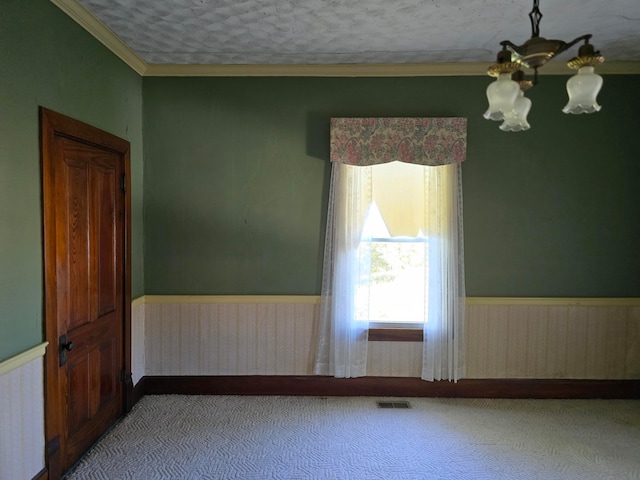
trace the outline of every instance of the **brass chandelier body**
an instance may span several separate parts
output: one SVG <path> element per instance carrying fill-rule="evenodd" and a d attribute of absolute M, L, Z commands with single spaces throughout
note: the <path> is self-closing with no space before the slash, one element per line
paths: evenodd
<path fill-rule="evenodd" d="M 521 45 L 517 45 L 509 40 L 505 40 L 500 43 L 504 50 L 498 54 L 498 64 L 512 62 L 516 65 L 511 66 L 513 72 L 522 67 L 534 69 L 537 77 L 537 69 L 545 64 L 556 56 L 564 52 L 581 41 L 586 42 L 580 47 L 578 55 L 566 63 L 569 67 L 575 69 L 585 65 L 595 66 L 603 62 L 604 58 L 594 48 L 588 41 L 592 38 L 591 34 L 582 35 L 569 42 L 555 39 L 547 39 L 540 36 L 540 22 L 543 16 L 539 8 L 539 0 L 533 0 L 533 10 L 529 14 L 532 32 L 531 38 Z M 498 76 L 492 72 L 496 66 L 489 67 L 488 75 L 493 76 Z"/>
<path fill-rule="evenodd" d="M 533 0 L 533 8 L 529 15 L 532 31 L 531 38 L 522 44 L 517 45 L 508 40 L 500 42 L 502 49 L 497 56 L 497 63 L 489 67 L 486 74 L 499 79 L 486 90 L 490 105 L 489 109 L 485 114 L 485 118 L 495 120 L 505 120 L 500 129 L 507 131 L 521 131 L 530 128 L 525 118 L 531 106 L 531 101 L 523 97 L 522 92 L 538 83 L 538 69 L 557 56 L 580 42 L 585 42 L 579 47 L 578 55 L 567 62 L 567 67 L 578 70 L 578 74 L 570 79 L 567 85 L 570 100 L 568 105 L 562 110 L 566 113 L 590 113 L 601 110 L 595 99 L 602 83 L 601 77 L 593 73 L 593 68 L 605 60 L 589 42 L 591 34 L 582 35 L 569 42 L 555 39 L 547 39 L 540 36 L 540 21 L 543 16 L 539 8 L 539 0 Z M 525 80 L 522 68 L 534 69 L 534 76 L 532 81 Z M 520 95 L 514 87 L 510 82 L 516 83 L 520 91 Z"/>

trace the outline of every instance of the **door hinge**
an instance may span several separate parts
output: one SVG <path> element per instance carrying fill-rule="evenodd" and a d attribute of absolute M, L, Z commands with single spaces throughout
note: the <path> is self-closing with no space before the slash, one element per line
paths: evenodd
<path fill-rule="evenodd" d="M 119 372 L 119 381 L 123 383 L 128 384 L 132 382 L 132 374 L 130 373 L 126 373 L 124 369 Z"/>
<path fill-rule="evenodd" d="M 122 192 L 122 193 L 126 193 L 126 175 L 123 173 L 120 178 L 120 188 Z"/>

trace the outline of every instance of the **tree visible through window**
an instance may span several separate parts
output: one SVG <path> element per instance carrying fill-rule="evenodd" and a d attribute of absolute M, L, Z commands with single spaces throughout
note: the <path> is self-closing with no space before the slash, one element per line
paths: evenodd
<path fill-rule="evenodd" d="M 415 237 L 391 237 L 375 203 L 372 203 L 363 231 L 387 231 L 386 235 L 366 237 L 360 241 L 358 258 L 365 264 L 360 266 L 362 274 L 356 294 L 356 312 L 358 320 L 365 320 L 375 324 L 392 323 L 396 326 L 422 326 L 425 316 L 425 310 L 428 299 L 428 240 L 423 234 Z M 366 263 L 370 257 L 370 268 L 366 268 Z"/>
<path fill-rule="evenodd" d="M 429 192 L 425 192 L 424 176 L 440 174 L 431 166 L 431 171 L 425 171 L 425 167 L 397 162 L 393 162 L 371 167 L 371 200 L 363 226 L 357 255 L 360 275 L 356 291 L 355 306 L 357 320 L 371 322 L 372 326 L 422 326 L 427 312 L 429 272 L 429 238 L 423 233 L 429 212 L 425 205 L 436 201 L 428 201 Z"/>

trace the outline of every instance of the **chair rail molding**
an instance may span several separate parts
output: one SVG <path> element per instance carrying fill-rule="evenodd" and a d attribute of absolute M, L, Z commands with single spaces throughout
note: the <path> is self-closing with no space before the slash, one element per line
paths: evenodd
<path fill-rule="evenodd" d="M 0 362 L 0 376 L 4 375 L 28 363 L 37 358 L 45 355 L 48 342 L 43 342 L 31 348 Z"/>

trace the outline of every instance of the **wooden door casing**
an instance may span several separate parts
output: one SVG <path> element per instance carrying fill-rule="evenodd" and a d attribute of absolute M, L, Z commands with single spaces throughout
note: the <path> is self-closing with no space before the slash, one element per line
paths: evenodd
<path fill-rule="evenodd" d="M 45 429 L 49 478 L 58 478 L 129 408 L 132 395 L 130 352 L 130 196 L 120 191 L 121 177 L 129 178 L 129 143 L 95 128 L 48 110 L 41 108 L 43 193 L 45 257 L 45 327 L 49 348 L 45 357 Z M 68 349 L 62 348 L 60 339 L 64 334 Z M 61 356 L 66 356 L 66 364 L 61 365 Z"/>

